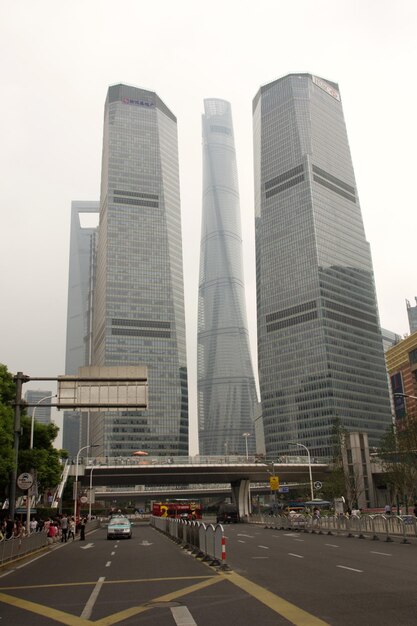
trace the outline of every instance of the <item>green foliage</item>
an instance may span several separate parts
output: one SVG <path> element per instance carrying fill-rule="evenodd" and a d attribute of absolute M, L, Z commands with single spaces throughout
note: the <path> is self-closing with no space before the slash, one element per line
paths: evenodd
<path fill-rule="evenodd" d="M 10 473 L 13 467 L 13 424 L 14 414 L 12 405 L 14 398 L 14 382 L 12 376 L 4 365 L 0 364 L 0 495 L 0 499 L 3 499 L 8 485 Z"/>
<path fill-rule="evenodd" d="M 30 450 L 31 419 L 22 410 L 21 421 L 22 432 L 19 443 L 19 453 L 17 473 L 26 472 L 35 468 L 39 491 L 42 491 L 47 488 L 56 486 L 59 481 L 62 468 L 60 462 L 63 455 L 53 447 L 53 443 L 57 436 L 59 428 L 53 424 L 44 425 L 34 420 L 34 435 L 33 450 Z M 14 419 L 15 383 L 12 375 L 5 365 L 0 364 L 0 495 L 6 494 L 14 461 L 13 443 L 14 439 L 13 429 Z"/>
<path fill-rule="evenodd" d="M 388 474 L 387 481 L 390 487 L 392 499 L 399 498 L 403 500 L 406 506 L 411 502 L 417 500 L 417 424 L 416 420 L 405 418 L 402 429 L 395 432 L 393 427 L 390 428 L 383 439 L 379 452 L 379 456 L 385 470 Z"/>

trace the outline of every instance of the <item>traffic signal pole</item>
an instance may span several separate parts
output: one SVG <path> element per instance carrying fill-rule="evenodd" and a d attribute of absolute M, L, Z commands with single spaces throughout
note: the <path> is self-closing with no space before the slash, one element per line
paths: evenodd
<path fill-rule="evenodd" d="M 14 378 L 16 385 L 15 403 L 14 422 L 14 452 L 13 467 L 11 475 L 11 480 L 9 494 L 9 514 L 11 519 L 13 520 L 15 516 L 16 498 L 16 489 L 17 477 L 18 461 L 19 443 L 21 432 L 21 419 L 22 386 L 24 382 L 27 382 L 28 377 L 21 372 L 18 372 Z"/>

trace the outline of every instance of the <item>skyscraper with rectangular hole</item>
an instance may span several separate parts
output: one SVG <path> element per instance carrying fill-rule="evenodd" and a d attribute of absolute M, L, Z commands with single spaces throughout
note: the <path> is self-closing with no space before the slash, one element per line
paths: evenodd
<path fill-rule="evenodd" d="M 371 446 L 376 446 L 391 421 L 386 376 L 370 249 L 366 240 L 338 84 L 309 74 L 291 74 L 262 87 L 253 101 L 258 338 L 258 351 L 262 412 L 267 456 L 295 453 L 289 442 L 305 444 L 313 457 L 330 457 L 333 452 L 333 433 L 337 425 L 351 431 L 367 432 Z"/>

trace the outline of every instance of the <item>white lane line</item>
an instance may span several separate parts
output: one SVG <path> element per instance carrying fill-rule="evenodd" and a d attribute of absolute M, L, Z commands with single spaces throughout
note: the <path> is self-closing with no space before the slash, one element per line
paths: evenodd
<path fill-rule="evenodd" d="M 259 549 L 260 548 L 269 550 L 269 547 L 261 545 L 258 545 Z"/>
<path fill-rule="evenodd" d="M 292 553 L 288 553 L 289 556 L 291 556 L 302 559 L 305 558 L 301 555 L 300 555 Z"/>
<path fill-rule="evenodd" d="M 297 538 L 294 538 L 294 541 L 297 542 L 304 542 L 305 540 Z"/>
<path fill-rule="evenodd" d="M 178 607 L 171 607 L 171 610 L 176 626 L 197 626 L 188 608 L 184 606 Z"/>
<path fill-rule="evenodd" d="M 297 534 L 295 533 L 285 533 L 284 536 L 289 537 L 297 537 Z"/>
<path fill-rule="evenodd" d="M 81 615 L 81 619 L 89 619 L 91 615 L 94 605 L 100 592 L 102 586 L 105 580 L 105 577 L 100 577 L 91 594 L 87 602 Z"/>
<path fill-rule="evenodd" d="M 111 552 L 111 556 L 114 556 L 115 554 L 115 552 Z"/>
<path fill-rule="evenodd" d="M 278 538 L 281 536 L 279 535 L 272 535 L 272 537 Z"/>
<path fill-rule="evenodd" d="M 335 544 L 327 544 L 327 543 L 324 545 L 330 547 L 335 548 L 339 548 L 339 546 Z"/>
<path fill-rule="evenodd" d="M 345 570 L 353 571 L 359 573 L 363 573 L 363 570 L 361 570 L 353 568 L 347 567 L 348 566 L 337 565 L 338 568 L 347 569 Z"/>
<path fill-rule="evenodd" d="M 111 563 L 111 561 L 108 561 L 105 566 L 106 567 L 110 567 Z"/>
<path fill-rule="evenodd" d="M 254 538 L 254 536 L 246 534 L 240 533 L 238 533 L 237 536 L 240 537 Z"/>
<path fill-rule="evenodd" d="M 269 557 L 265 556 L 256 556 L 252 557 L 252 559 L 269 559 Z"/>
<path fill-rule="evenodd" d="M 374 551 L 369 552 L 372 554 L 387 556 L 390 556 L 391 558 L 392 554 L 380 552 Z"/>
<path fill-rule="evenodd" d="M 247 543 L 243 540 L 239 540 L 237 541 L 244 544 Z"/>

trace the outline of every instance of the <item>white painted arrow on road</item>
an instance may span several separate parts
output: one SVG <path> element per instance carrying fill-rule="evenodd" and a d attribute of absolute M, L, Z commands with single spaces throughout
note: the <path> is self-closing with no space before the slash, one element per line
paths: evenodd
<path fill-rule="evenodd" d="M 94 545 L 94 543 L 89 543 L 84 546 L 81 546 L 81 549 L 88 549 L 93 547 Z"/>

